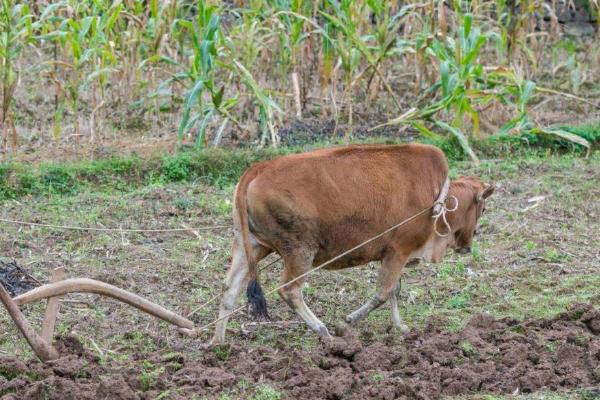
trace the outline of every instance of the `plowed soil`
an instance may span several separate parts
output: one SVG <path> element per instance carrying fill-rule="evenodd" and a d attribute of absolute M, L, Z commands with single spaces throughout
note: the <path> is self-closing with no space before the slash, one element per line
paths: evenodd
<path fill-rule="evenodd" d="M 526 393 L 543 389 L 558 390 L 599 387 L 600 382 L 600 311 L 588 305 L 578 305 L 551 319 L 528 320 L 498 319 L 485 315 L 477 315 L 459 332 L 448 332 L 442 319 L 430 319 L 423 330 L 413 330 L 403 336 L 393 332 L 381 342 L 365 344 L 351 330 L 344 336 L 322 343 L 310 352 L 280 344 L 269 348 L 253 348 L 237 345 L 209 349 L 193 357 L 184 354 L 159 352 L 125 361 L 104 363 L 72 337 L 60 338 L 58 344 L 63 357 L 47 366 L 35 361 L 24 363 L 12 357 L 0 357 L 0 395 L 2 399 L 153 399 L 163 393 L 163 398 L 187 399 L 195 395 L 204 398 L 218 398 L 220 394 L 242 381 L 248 384 L 248 393 L 252 393 L 252 387 L 263 383 L 275 388 L 291 399 L 434 399 L 442 396 L 476 393 Z M 155 373 L 149 374 L 145 368 L 153 365 Z"/>

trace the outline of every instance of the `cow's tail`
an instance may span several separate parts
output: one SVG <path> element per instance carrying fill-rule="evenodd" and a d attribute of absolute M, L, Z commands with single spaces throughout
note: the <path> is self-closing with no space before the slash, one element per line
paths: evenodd
<path fill-rule="evenodd" d="M 243 175 L 237 187 L 235 198 L 235 206 L 238 214 L 244 251 L 248 266 L 249 274 L 249 282 L 247 288 L 247 297 L 250 308 L 250 312 L 254 317 L 268 319 L 267 307 L 265 298 L 261 287 L 258 281 L 258 275 L 257 262 L 254 257 L 250 239 L 247 204 L 246 200 L 247 196 L 247 190 L 249 185 L 259 172 L 257 167 L 253 167 L 246 171 Z"/>

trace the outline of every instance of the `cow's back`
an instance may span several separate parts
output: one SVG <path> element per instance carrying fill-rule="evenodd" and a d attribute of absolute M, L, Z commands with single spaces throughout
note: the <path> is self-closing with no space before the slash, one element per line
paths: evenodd
<path fill-rule="evenodd" d="M 332 257 L 381 232 L 391 226 L 432 205 L 439 193 L 447 176 L 448 168 L 444 154 L 434 146 L 410 144 L 389 146 L 365 145 L 319 150 L 302 154 L 280 157 L 257 166 L 260 171 L 248 186 L 247 205 L 251 222 L 251 230 L 258 239 L 280 253 L 296 246 L 304 246 L 319 250 L 314 262 L 320 262 Z M 383 238 L 343 259 L 338 265 L 356 265 L 375 259 L 380 259 L 387 247 L 386 240 L 420 242 L 422 237 L 430 235 L 427 227 L 414 230 L 418 220 Z M 423 221 L 431 221 L 428 215 Z"/>

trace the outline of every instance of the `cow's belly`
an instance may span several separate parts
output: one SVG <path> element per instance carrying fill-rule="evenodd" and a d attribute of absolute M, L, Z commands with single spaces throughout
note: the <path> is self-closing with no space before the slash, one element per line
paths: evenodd
<path fill-rule="evenodd" d="M 447 246 L 448 242 L 448 238 L 442 237 L 438 237 L 433 235 L 430 239 L 426 241 L 424 245 L 410 254 L 408 261 L 415 260 L 420 260 L 426 262 L 437 263 L 441 261 L 445 253 Z"/>
<path fill-rule="evenodd" d="M 322 268 L 329 270 L 338 270 L 363 265 L 373 261 L 380 261 L 383 257 L 387 244 L 369 244 L 352 252 L 329 264 Z M 321 248 L 316 254 L 313 262 L 313 266 L 316 267 L 337 257 L 352 247 L 348 246 L 342 249 Z"/>
<path fill-rule="evenodd" d="M 391 243 L 387 241 L 379 243 L 375 242 L 358 249 L 323 267 L 328 270 L 338 270 L 363 265 L 373 261 L 381 261 L 388 247 Z M 411 252 L 406 261 L 416 260 L 427 262 L 439 262 L 443 256 L 446 248 L 442 242 L 441 238 L 432 237 L 428 240 L 419 248 Z M 335 258 L 351 247 L 349 244 L 344 250 L 341 249 L 321 248 L 314 258 L 313 267 L 316 267 Z"/>

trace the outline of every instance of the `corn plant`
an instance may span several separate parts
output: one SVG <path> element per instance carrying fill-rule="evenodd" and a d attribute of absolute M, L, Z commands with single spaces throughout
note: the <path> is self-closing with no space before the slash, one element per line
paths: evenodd
<path fill-rule="evenodd" d="M 302 0 L 286 1 L 276 2 L 274 9 L 276 25 L 275 28 L 280 49 L 279 56 L 275 61 L 279 65 L 282 70 L 282 77 L 287 77 L 289 70 L 297 72 L 296 70 L 299 66 L 301 45 L 306 38 L 308 38 L 308 34 L 304 32 L 305 20 L 295 18 L 291 15 L 286 13 L 280 13 L 280 11 L 290 11 L 297 14 L 306 15 L 311 5 L 310 2 Z"/>
<path fill-rule="evenodd" d="M 221 38 L 219 9 L 215 6 L 210 6 L 200 3 L 195 21 L 177 17 L 173 23 L 173 30 L 179 30 L 181 40 L 188 40 L 192 47 L 188 62 L 182 63 L 166 55 L 155 55 L 143 61 L 141 67 L 151 62 L 160 61 L 176 67 L 179 71 L 162 83 L 157 94 L 165 94 L 164 88 L 177 83 L 183 84 L 186 88 L 182 115 L 178 131 L 178 137 L 179 141 L 198 124 L 198 128 L 196 136 L 196 146 L 205 146 L 205 137 L 207 126 L 215 115 L 219 114 L 236 122 L 235 118 L 228 112 L 236 104 L 237 98 L 224 99 L 224 86 L 218 86 L 217 79 L 217 74 L 219 67 L 219 49 Z M 206 101 L 205 97 L 209 97 L 210 101 Z"/>
<path fill-rule="evenodd" d="M 240 73 L 242 82 L 246 85 L 251 92 L 253 98 L 259 109 L 259 118 L 262 135 L 261 140 L 261 144 L 265 144 L 268 137 L 270 137 L 271 143 L 276 148 L 279 140 L 274 127 L 274 111 L 280 113 L 281 113 L 281 109 L 277 105 L 258 84 L 248 70 L 240 63 L 236 60 L 234 64 L 236 68 Z"/>
<path fill-rule="evenodd" d="M 75 137 L 80 136 L 80 121 L 81 95 L 92 83 L 97 83 L 100 92 L 101 102 L 95 102 L 94 110 L 98 109 L 103 103 L 108 74 L 116 72 L 117 60 L 114 41 L 116 39 L 115 26 L 121 14 L 122 6 L 118 1 L 109 7 L 104 7 L 104 3 L 92 4 L 89 9 L 85 3 L 76 3 L 72 5 L 64 2 L 50 6 L 54 15 L 50 22 L 53 28 L 48 32 L 39 36 L 40 40 L 53 42 L 60 47 L 68 50 L 66 60 L 55 60 L 49 64 L 53 67 L 59 67 L 64 70 L 65 79 L 61 82 L 58 76 L 54 77 L 75 118 Z M 62 120 L 62 106 L 56 110 L 55 120 Z M 93 141 L 94 137 L 93 131 L 90 136 Z"/>
<path fill-rule="evenodd" d="M 527 115 L 529 100 L 540 92 L 557 94 L 556 90 L 525 83 L 548 72 L 547 64 L 576 95 L 585 79 L 588 70 L 574 49 L 565 47 L 554 61 L 544 53 L 544 44 L 556 41 L 556 36 L 536 33 L 534 13 L 540 10 L 540 2 L 534 0 L 432 1 L 422 2 L 330 0 L 257 0 L 232 2 L 172 0 L 57 1 L 44 6 L 39 3 L 2 0 L 0 48 L 2 63 L 3 129 L 6 144 L 8 132 L 16 139 L 11 104 L 19 69 L 18 62 L 22 49 L 33 49 L 45 59 L 45 74 L 56 84 L 54 132 L 58 138 L 64 120 L 74 121 L 75 136 L 80 136 L 80 116 L 90 115 L 90 138 L 95 137 L 96 120 L 107 101 L 135 106 L 154 117 L 155 127 L 172 117 L 178 122 L 177 139 L 192 134 L 198 147 L 206 143 L 207 132 L 217 126 L 215 137 L 220 138 L 227 125 L 245 133 L 256 126 L 262 144 L 277 144 L 276 124 L 293 114 L 294 97 L 296 116 L 301 116 L 301 109 L 309 107 L 314 94 L 321 102 L 321 112 L 331 111 L 338 127 L 340 103 L 347 118 L 346 140 L 352 135 L 357 106 L 366 105 L 383 93 L 386 101 L 378 102 L 378 106 L 399 108 L 404 113 L 392 122 L 410 125 L 425 135 L 434 135 L 433 129 L 445 131 L 457 138 L 466 153 L 476 160 L 468 139 L 479 135 L 480 113 L 498 102 L 504 110 L 512 107 L 514 115 L 499 124 L 505 134 L 539 129 Z M 405 94 L 389 85 L 415 79 L 417 94 Z M 398 97 L 402 96 L 416 107 L 403 111 Z M 557 25 L 551 5 L 543 5 L 554 19 L 551 24 Z M 598 0 L 588 1 L 591 11 L 597 10 Z M 497 58 L 490 54 L 495 43 Z"/>
<path fill-rule="evenodd" d="M 28 6 L 11 0 L 2 0 L 2 7 L 0 11 L 0 60 L 2 80 L 2 113 L 1 122 L 3 127 L 4 147 L 6 149 L 10 135 L 12 148 L 15 149 L 17 145 L 17 136 L 12 115 L 12 108 L 18 73 L 16 62 L 25 45 L 31 42 L 33 35 L 34 26 L 33 19 Z"/>
<path fill-rule="evenodd" d="M 357 21 L 364 13 L 365 6 L 363 5 L 349 1 L 335 2 L 330 0 L 329 4 L 332 9 L 331 14 L 320 10 L 320 15 L 327 20 L 327 27 L 321 31 L 330 33 L 327 39 L 334 49 L 341 62 L 341 68 L 343 72 L 343 80 L 345 88 L 343 98 L 347 104 L 348 108 L 348 128 L 346 132 L 346 140 L 352 136 L 353 122 L 353 96 L 354 76 L 363 55 L 356 44 L 361 41 L 357 39 L 359 26 Z M 337 134 L 334 129 L 333 135 Z"/>
<path fill-rule="evenodd" d="M 497 135 L 506 135 L 512 132 L 519 134 L 526 134 L 545 135 L 552 136 L 575 143 L 584 147 L 590 150 L 590 143 L 585 139 L 560 128 L 551 128 L 541 127 L 537 125 L 529 118 L 527 105 L 535 93 L 536 85 L 534 82 L 522 78 L 512 70 L 503 69 L 499 69 L 489 74 L 490 81 L 495 82 L 503 81 L 501 86 L 503 90 L 500 96 L 505 103 L 512 104 L 515 108 L 516 112 L 516 116 L 507 121 L 498 131 Z"/>
<path fill-rule="evenodd" d="M 470 129 L 476 137 L 479 131 L 479 110 L 493 102 L 509 103 L 514 106 L 517 115 L 505 124 L 500 130 L 500 134 L 505 134 L 513 129 L 519 132 L 530 132 L 541 133 L 540 128 L 532 126 L 528 117 L 526 107 L 535 87 L 535 83 L 521 79 L 511 69 L 499 68 L 490 73 L 486 73 L 484 65 L 477 61 L 482 48 L 493 34 L 484 35 L 478 27 L 473 26 L 473 14 L 467 13 L 462 15 L 462 22 L 454 38 L 448 36 L 445 41 L 433 40 L 426 51 L 433 62 L 439 63 L 439 80 L 426 91 L 428 95 L 440 98 L 419 109 L 413 108 L 389 123 L 403 123 L 411 125 L 425 135 L 436 136 L 424 122 L 432 124 L 456 137 L 464 151 L 475 162 L 479 161 L 469 144 L 466 121 L 470 122 Z M 445 113 L 450 119 L 449 123 L 441 119 Z M 570 136 L 559 132 L 564 138 Z M 543 133 L 552 133 L 549 129 Z"/>
<path fill-rule="evenodd" d="M 484 80 L 484 66 L 476 61 L 482 47 L 487 42 L 487 36 L 482 34 L 478 27 L 473 27 L 473 16 L 469 14 L 464 14 L 462 23 L 457 32 L 455 38 L 448 36 L 445 41 L 434 39 L 427 49 L 427 54 L 433 62 L 439 63 L 439 80 L 427 90 L 426 94 L 442 97 L 420 110 L 412 109 L 390 123 L 408 123 L 426 135 L 434 135 L 431 131 L 424 126 L 423 121 L 428 121 L 455 136 L 465 152 L 473 161 L 478 162 L 477 157 L 470 146 L 465 131 L 465 119 L 468 115 L 472 125 L 473 132 L 477 134 L 479 130 L 479 115 L 476 106 L 489 102 L 493 95 L 487 94 L 481 84 Z M 443 111 L 451 114 L 451 123 L 446 123 L 436 115 Z"/>
<path fill-rule="evenodd" d="M 176 21 L 179 26 L 187 31 L 190 36 L 193 47 L 193 58 L 185 75 L 188 80 L 192 85 L 185 98 L 183 114 L 179 127 L 179 138 L 192 129 L 199 120 L 200 122 L 196 141 L 197 145 L 203 144 L 207 125 L 215 112 L 227 113 L 227 107 L 222 107 L 224 87 L 218 88 L 215 83 L 215 72 L 218 54 L 217 43 L 219 39 L 220 19 L 217 8 L 213 6 L 206 7 L 200 3 L 196 23 L 180 19 Z M 203 98 L 204 91 L 210 94 L 211 103 L 205 102 Z M 198 111 L 192 115 L 194 106 L 198 106 Z"/>

